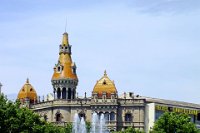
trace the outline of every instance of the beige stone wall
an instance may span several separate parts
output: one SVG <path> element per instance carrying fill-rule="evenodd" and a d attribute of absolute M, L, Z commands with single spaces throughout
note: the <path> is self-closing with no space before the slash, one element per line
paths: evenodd
<path fill-rule="evenodd" d="M 137 128 L 141 130 L 144 130 L 144 123 L 145 104 L 143 99 L 135 99 L 137 100 L 131 99 L 120 99 L 121 106 L 119 106 L 118 111 L 118 117 L 117 121 L 118 125 L 117 123 L 118 130 L 123 130 L 125 128 L 129 127 L 133 127 Z M 126 114 L 130 114 L 132 117 L 131 121 L 126 121 L 125 118 Z"/>
<path fill-rule="evenodd" d="M 50 122 L 56 122 L 56 113 L 60 112 L 62 115 L 62 121 L 61 123 L 73 122 L 74 116 L 77 113 L 84 113 L 86 117 L 86 121 L 91 122 L 92 118 L 92 114 L 94 111 L 98 113 L 102 112 L 104 113 L 108 112 L 110 116 L 111 111 L 115 113 L 115 120 L 107 122 L 108 126 L 107 124 L 109 130 L 120 130 L 129 127 L 129 126 L 134 127 L 141 129 L 144 129 L 144 114 L 145 110 L 144 105 L 144 100 L 141 100 L 139 103 L 138 100 L 134 101 L 134 99 L 129 100 L 125 101 L 122 99 L 118 101 L 117 102 L 117 98 L 114 103 L 113 101 L 107 102 L 96 102 L 88 100 L 87 102 L 85 101 L 80 102 L 80 98 L 79 101 L 74 100 L 72 101 L 62 101 L 64 100 L 58 101 L 51 101 L 44 103 L 40 103 L 33 106 L 32 107 L 33 110 L 37 112 L 42 116 L 45 114 L 47 115 L 49 123 Z M 127 122 L 125 121 L 125 117 L 126 113 L 131 113 L 132 117 L 133 118 L 131 122 Z"/>

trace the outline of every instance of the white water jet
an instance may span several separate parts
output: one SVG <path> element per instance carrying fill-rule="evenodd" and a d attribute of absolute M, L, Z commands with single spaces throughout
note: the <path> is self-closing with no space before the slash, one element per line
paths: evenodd
<path fill-rule="evenodd" d="M 87 133 L 85 121 L 83 117 L 81 117 L 81 121 L 78 114 L 76 113 L 74 116 L 73 124 L 72 133 Z"/>
<path fill-rule="evenodd" d="M 90 133 L 108 133 L 105 121 L 104 114 L 102 113 L 99 118 L 99 116 L 98 116 L 96 112 L 95 111 L 92 115 L 91 128 L 91 129 Z"/>
<path fill-rule="evenodd" d="M 108 132 L 105 120 L 103 112 L 100 116 L 100 117 L 98 116 L 96 112 L 95 111 L 92 115 L 91 128 L 90 133 L 108 133 Z M 76 113 L 74 116 L 73 126 L 72 131 L 72 133 L 87 133 L 85 119 L 84 121 L 84 117 L 81 117 L 81 121 L 78 114 Z"/>
<path fill-rule="evenodd" d="M 72 131 L 72 133 L 79 133 L 79 130 L 80 120 L 78 115 L 77 112 L 74 116 L 73 126 Z"/>
<path fill-rule="evenodd" d="M 92 115 L 91 128 L 91 133 L 98 133 L 99 121 L 98 116 L 96 112 L 95 111 Z"/>
<path fill-rule="evenodd" d="M 100 129 L 99 133 L 105 133 L 106 131 L 106 125 L 105 120 L 103 112 L 100 117 Z"/>
<path fill-rule="evenodd" d="M 81 117 L 81 121 L 79 127 L 79 133 L 87 133 L 86 128 L 86 126 L 85 122 L 84 117 Z"/>

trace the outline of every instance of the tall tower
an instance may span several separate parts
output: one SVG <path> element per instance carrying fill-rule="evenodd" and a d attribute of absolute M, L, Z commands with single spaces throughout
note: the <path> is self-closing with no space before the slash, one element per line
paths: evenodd
<path fill-rule="evenodd" d="M 63 35 L 62 43 L 60 44 L 59 49 L 59 57 L 58 62 L 59 63 L 55 64 L 54 71 L 51 82 L 52 82 L 54 95 L 54 99 L 75 99 L 76 92 L 76 88 L 78 84 L 78 78 L 76 72 L 76 66 L 74 62 L 72 62 L 71 53 L 71 45 L 69 45 L 68 37 L 68 33 L 65 32 Z"/>

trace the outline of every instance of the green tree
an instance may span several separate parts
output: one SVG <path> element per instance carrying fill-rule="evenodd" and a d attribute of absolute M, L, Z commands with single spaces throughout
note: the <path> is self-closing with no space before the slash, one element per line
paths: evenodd
<path fill-rule="evenodd" d="M 163 114 L 155 123 L 152 131 L 150 132 L 153 133 L 199 133 L 199 131 L 195 125 L 195 124 L 190 121 L 192 119 L 186 114 L 179 114 L 172 112 L 167 112 Z"/>
<path fill-rule="evenodd" d="M 86 129 L 88 133 L 90 133 L 91 125 L 91 123 L 87 121 L 86 122 Z"/>
<path fill-rule="evenodd" d="M 1 95 L 0 96 L 0 133 L 45 133 L 70 133 L 71 131 L 71 127 L 70 125 L 65 127 L 59 127 L 41 120 L 39 115 L 35 113 L 27 108 L 20 108 L 20 104 L 17 100 L 17 102 L 12 102 L 6 99 L 3 94 Z"/>
<path fill-rule="evenodd" d="M 144 132 L 136 129 L 132 127 L 130 127 L 128 128 L 123 131 L 113 132 L 114 133 L 144 133 Z"/>
<path fill-rule="evenodd" d="M 67 133 L 72 133 L 72 123 L 67 123 L 67 125 L 63 128 L 65 128 L 64 132 Z"/>
<path fill-rule="evenodd" d="M 19 107 L 19 103 L 17 102 L 14 104 L 10 101 L 7 100 L 7 97 L 6 99 L 2 93 L 0 96 L 0 132 L 13 132 L 17 130 L 18 128 L 19 130 L 19 118 L 18 120 L 17 115 Z"/>

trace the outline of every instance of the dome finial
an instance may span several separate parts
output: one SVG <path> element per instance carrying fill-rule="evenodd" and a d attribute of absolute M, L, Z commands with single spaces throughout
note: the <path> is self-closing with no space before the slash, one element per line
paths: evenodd
<path fill-rule="evenodd" d="M 105 69 L 104 74 L 104 76 L 107 76 L 107 73 Z"/>
<path fill-rule="evenodd" d="M 27 78 L 26 83 L 29 83 L 29 78 Z"/>

